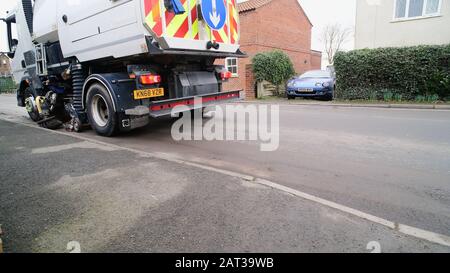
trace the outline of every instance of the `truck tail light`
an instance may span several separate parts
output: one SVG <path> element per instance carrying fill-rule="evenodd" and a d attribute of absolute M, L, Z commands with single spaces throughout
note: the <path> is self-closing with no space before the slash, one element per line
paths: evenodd
<path fill-rule="evenodd" d="M 141 84 L 146 85 L 156 84 L 161 82 L 161 77 L 160 75 L 148 74 L 146 75 L 142 75 L 140 76 L 140 80 Z"/>
<path fill-rule="evenodd" d="M 232 77 L 232 73 L 229 71 L 225 71 L 227 72 L 221 72 L 220 75 L 221 79 L 224 80 L 230 79 Z"/>

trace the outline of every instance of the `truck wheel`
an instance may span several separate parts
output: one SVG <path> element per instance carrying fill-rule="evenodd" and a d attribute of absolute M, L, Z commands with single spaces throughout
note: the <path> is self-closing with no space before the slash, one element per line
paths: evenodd
<path fill-rule="evenodd" d="M 95 131 L 100 135 L 109 137 L 114 135 L 118 129 L 118 121 L 117 116 L 114 110 L 113 104 L 110 96 L 106 89 L 102 85 L 98 84 L 94 84 L 87 90 L 87 113 L 90 124 Z"/>
<path fill-rule="evenodd" d="M 35 122 L 37 122 L 41 120 L 41 119 L 40 115 L 36 106 L 36 97 L 33 91 L 29 86 L 28 88 L 26 88 L 24 92 L 24 96 L 25 100 L 24 99 L 26 109 L 31 119 Z"/>

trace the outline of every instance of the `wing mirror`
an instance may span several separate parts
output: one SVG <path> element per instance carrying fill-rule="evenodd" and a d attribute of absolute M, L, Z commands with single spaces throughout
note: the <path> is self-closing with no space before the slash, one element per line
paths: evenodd
<path fill-rule="evenodd" d="M 18 44 L 18 40 L 16 39 L 12 39 L 11 44 L 11 51 L 7 53 L 8 57 L 12 59 L 13 57 L 14 59 L 16 49 L 17 49 Z"/>

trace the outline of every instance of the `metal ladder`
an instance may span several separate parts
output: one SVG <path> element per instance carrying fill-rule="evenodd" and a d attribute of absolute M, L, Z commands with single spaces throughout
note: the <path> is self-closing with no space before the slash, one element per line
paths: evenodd
<path fill-rule="evenodd" d="M 36 54 L 36 60 L 37 74 L 40 76 L 47 76 L 48 74 L 47 66 L 46 49 L 44 45 L 45 44 L 40 43 L 42 44 L 38 44 L 35 46 Z"/>

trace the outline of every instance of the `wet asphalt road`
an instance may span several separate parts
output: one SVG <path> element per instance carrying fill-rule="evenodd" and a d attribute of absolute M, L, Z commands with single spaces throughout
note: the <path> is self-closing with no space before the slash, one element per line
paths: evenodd
<path fill-rule="evenodd" d="M 8 174 L 2 182 L 0 193 L 1 210 L 0 221 L 6 231 L 4 240 L 11 251 L 64 251 L 66 241 L 79 240 L 86 251 L 220 251 L 258 251 L 307 252 L 312 251 L 365 252 L 368 241 L 380 241 L 385 251 L 447 251 L 450 249 L 405 236 L 349 215 L 279 192 L 223 175 L 159 160 L 140 157 L 128 151 L 117 151 L 85 142 L 1 121 L 1 169 Z M 99 138 L 89 131 L 81 134 L 86 137 L 140 150 L 164 153 L 191 161 L 240 172 L 263 178 L 391 220 L 450 236 L 450 111 L 369 109 L 281 106 L 280 150 L 270 153 L 260 152 L 258 142 L 174 142 L 170 137 L 171 120 L 153 121 L 150 127 L 111 139 Z M 26 121 L 22 113 L 1 97 L 0 116 L 17 121 Z"/>

